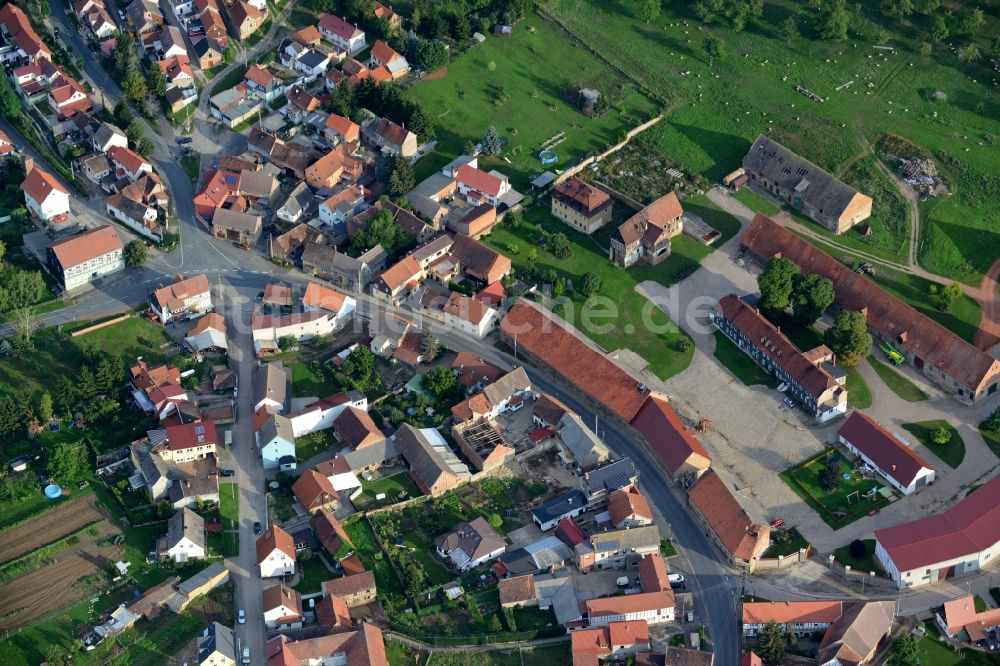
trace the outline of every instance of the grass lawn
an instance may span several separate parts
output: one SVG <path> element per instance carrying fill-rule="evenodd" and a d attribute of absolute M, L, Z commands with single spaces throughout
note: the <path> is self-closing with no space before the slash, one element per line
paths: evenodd
<path fill-rule="evenodd" d="M 552 609 L 542 610 L 536 606 L 534 607 L 524 607 L 512 609 L 512 612 L 518 631 L 523 631 L 542 628 L 547 626 L 556 624 L 556 620 Z"/>
<path fill-rule="evenodd" d="M 743 187 L 734 194 L 735 198 L 752 210 L 767 215 L 773 215 L 779 211 L 778 207 L 755 193 L 747 187 Z"/>
<path fill-rule="evenodd" d="M 669 539 L 662 539 L 660 545 L 660 552 L 661 556 L 665 558 L 672 557 L 677 555 L 677 550 Z"/>
<path fill-rule="evenodd" d="M 875 539 L 865 539 L 861 541 L 865 546 L 865 553 L 861 558 L 856 558 L 851 555 L 849 545 L 839 548 L 834 551 L 834 555 L 837 561 L 843 565 L 852 567 L 852 571 L 859 571 L 866 572 L 875 571 L 877 575 L 886 575 L 875 555 Z"/>
<path fill-rule="evenodd" d="M 239 65 L 230 72 L 221 78 L 214 79 L 213 84 L 211 88 L 210 95 L 214 95 L 224 90 L 229 89 L 234 87 L 242 81 L 247 70 Z M 224 67 L 220 66 L 220 73 Z"/>
<path fill-rule="evenodd" d="M 714 355 L 717 360 L 743 383 L 747 386 L 762 385 L 772 388 L 777 388 L 778 384 L 777 380 L 760 366 L 748 355 L 741 350 L 721 331 L 715 330 L 714 335 L 716 342 Z"/>
<path fill-rule="evenodd" d="M 799 3 L 789 0 L 766 2 L 763 19 L 737 34 L 722 17 L 702 29 L 686 3 L 665 4 L 656 20 L 646 23 L 621 4 L 590 0 L 554 0 L 544 6 L 566 28 L 668 108 L 667 119 L 658 125 L 663 152 L 684 168 L 716 181 L 737 166 L 758 133 L 765 133 L 848 182 L 866 189 L 876 200 L 872 236 L 863 238 L 871 248 L 894 252 L 903 220 L 898 215 L 898 196 L 886 198 L 886 177 L 875 173 L 870 148 L 883 133 L 895 133 L 932 154 L 955 194 L 924 203 L 920 261 L 932 271 L 974 283 L 995 257 L 1000 238 L 995 222 L 999 208 L 1000 163 L 995 158 L 992 138 L 1000 134 L 1000 118 L 988 108 L 989 59 L 966 66 L 957 59 L 957 51 L 942 43 L 923 56 L 919 50 L 935 17 L 943 16 L 945 8 L 899 20 L 881 11 L 878 3 L 860 3 L 847 43 L 819 40 Z M 726 54 L 710 60 L 701 43 L 710 35 L 726 43 Z M 795 15 L 801 35 L 788 40 L 779 35 L 782 21 Z M 826 101 L 817 105 L 795 91 L 797 84 L 821 96 Z M 871 50 L 884 30 L 895 51 Z M 998 33 L 996 14 L 989 14 L 981 35 Z M 936 100 L 928 92 L 940 90 L 948 99 Z M 848 79 L 855 84 L 837 90 Z"/>
<path fill-rule="evenodd" d="M 974 650 L 956 651 L 947 644 L 941 641 L 941 637 L 934 623 L 924 623 L 924 627 L 927 633 L 918 643 L 918 653 L 921 664 L 937 666 L 986 666 L 995 665 L 996 661 L 988 654 Z"/>
<path fill-rule="evenodd" d="M 359 511 L 364 511 L 400 501 L 409 498 L 417 497 L 422 494 L 406 471 L 394 475 L 370 481 L 362 480 L 362 492 L 352 502 Z M 376 499 L 376 494 L 385 493 L 386 497 L 380 500 Z"/>
<path fill-rule="evenodd" d="M 200 155 L 196 154 L 189 154 L 181 157 L 180 160 L 181 165 L 187 175 L 193 184 L 197 185 L 199 183 L 201 176 L 201 162 Z"/>
<path fill-rule="evenodd" d="M 301 6 L 297 6 L 290 12 L 283 24 L 291 28 L 298 29 L 310 25 L 315 25 L 317 22 L 317 17 L 311 12 Z"/>
<path fill-rule="evenodd" d="M 515 189 L 524 189 L 532 177 L 546 169 L 563 169 L 589 154 L 597 153 L 620 140 L 624 132 L 656 115 L 661 106 L 633 89 L 616 91 L 622 85 L 602 61 L 577 44 L 553 24 L 533 13 L 519 23 L 512 37 L 504 39 L 489 36 L 485 42 L 473 47 L 434 78 L 417 82 L 406 92 L 409 98 L 419 102 L 437 127 L 436 167 L 463 153 L 466 142 L 480 140 L 491 124 L 507 142 L 502 155 L 512 160 L 510 164 L 501 159 L 480 159 L 481 168 L 497 168 L 510 177 Z M 564 99 L 560 84 L 563 80 L 600 89 L 614 106 L 599 118 L 589 118 Z M 543 144 L 561 133 L 565 137 L 553 147 L 559 157 L 555 164 L 543 166 L 537 158 Z"/>
<path fill-rule="evenodd" d="M 860 409 L 865 409 L 870 407 L 872 403 L 872 394 L 863 377 L 856 367 L 843 367 L 847 374 L 846 381 L 846 385 L 849 401 L 856 407 Z"/>
<path fill-rule="evenodd" d="M 927 396 L 921 389 L 902 374 L 888 365 L 878 360 L 873 356 L 869 356 L 868 361 L 873 369 L 887 386 L 899 397 L 908 402 L 918 402 L 926 400 Z"/>
<path fill-rule="evenodd" d="M 384 555 L 376 559 L 376 554 L 381 552 L 369 524 L 359 513 L 355 516 L 344 522 L 343 527 L 350 538 L 354 551 L 367 569 L 373 572 L 380 594 L 393 595 L 402 595 L 402 589 L 399 581 L 392 567 Z M 345 543 L 344 548 L 351 550 L 350 546 Z"/>
<path fill-rule="evenodd" d="M 541 647 L 465 653 L 434 652 L 432 663 L 436 666 L 552 666 L 556 664 L 567 664 L 572 662 L 569 640 L 555 645 Z M 390 666 L 412 666 L 428 663 L 428 654 L 388 639 L 385 642 L 387 658 Z"/>
<path fill-rule="evenodd" d="M 866 515 L 871 511 L 888 505 L 889 501 L 877 494 L 874 500 L 867 499 L 864 495 L 873 488 L 882 484 L 853 472 L 850 464 L 835 450 L 829 449 L 821 454 L 780 474 L 780 478 L 811 506 L 829 526 L 836 530 Z M 842 479 L 838 487 L 830 491 L 823 489 L 820 483 L 820 473 L 827 463 L 827 455 L 836 456 L 839 467 L 839 474 L 851 474 L 851 479 Z"/>
<path fill-rule="evenodd" d="M 309 559 L 304 561 L 300 556 L 297 560 L 297 566 L 302 577 L 299 583 L 294 586 L 295 590 L 303 594 L 311 593 L 320 591 L 322 583 L 327 580 L 331 580 L 337 576 L 327 568 L 319 556 L 315 554 Z"/>
<path fill-rule="evenodd" d="M 964 442 L 956 429 L 944 420 L 934 420 L 912 423 L 906 423 L 901 426 L 912 434 L 935 455 L 952 468 L 958 468 L 965 456 L 965 447 Z M 944 427 L 949 431 L 951 438 L 947 444 L 940 445 L 931 441 L 931 432 L 938 427 Z"/>
<path fill-rule="evenodd" d="M 981 613 L 987 611 L 990 607 L 986 601 L 980 596 L 976 595 L 974 598 L 975 609 L 977 613 Z"/>
<path fill-rule="evenodd" d="M 239 519 L 239 486 L 235 483 L 219 483 L 220 502 L 219 509 L 224 529 L 238 529 Z"/>
<path fill-rule="evenodd" d="M 771 539 L 772 544 L 764 554 L 763 557 L 768 558 L 776 558 L 780 556 L 786 556 L 797 554 L 800 549 L 809 547 L 809 542 L 794 528 L 783 530 L 772 530 Z"/>
<path fill-rule="evenodd" d="M 305 397 L 309 396 L 324 397 L 340 392 L 343 388 L 339 382 L 333 379 L 328 379 L 315 371 L 308 362 L 297 360 L 285 365 L 291 372 L 292 393 L 297 397 Z"/>
<path fill-rule="evenodd" d="M 980 424 L 980 433 L 988 447 L 993 451 L 996 456 L 1000 459 L 1000 432 L 993 432 L 982 429 L 982 424 Z"/>
<path fill-rule="evenodd" d="M 516 272 L 523 274 L 530 269 L 554 271 L 555 275 L 573 280 L 578 284 L 585 273 L 593 272 L 600 277 L 602 284 L 599 295 L 604 297 L 585 307 L 587 300 L 580 292 L 569 294 L 567 303 L 553 308 L 554 312 L 567 319 L 608 352 L 627 347 L 650 363 L 648 368 L 661 379 L 666 379 L 687 368 L 693 356 L 693 347 L 688 336 L 673 323 L 662 310 L 634 289 L 642 282 L 651 281 L 668 287 L 697 270 L 700 261 L 714 249 L 685 236 L 674 238 L 671 256 L 658 266 L 640 265 L 625 269 L 610 262 L 599 240 L 577 232 L 551 216 L 547 199 L 527 211 L 521 224 L 516 229 L 507 225 L 496 229 L 486 238 L 486 242 L 510 257 Z M 704 197 L 684 198 L 684 208 L 696 213 L 721 232 L 719 246 L 739 230 L 738 222 Z M 574 252 L 568 259 L 558 259 L 543 248 L 533 262 L 527 255 L 538 245 L 537 237 L 540 230 L 566 233 Z M 585 317 L 595 325 L 584 325 Z M 688 349 L 680 351 L 685 343 Z"/>

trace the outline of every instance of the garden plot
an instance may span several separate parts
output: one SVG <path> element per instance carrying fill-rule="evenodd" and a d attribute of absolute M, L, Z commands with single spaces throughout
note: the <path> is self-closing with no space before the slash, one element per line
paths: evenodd
<path fill-rule="evenodd" d="M 95 507 L 93 494 L 87 497 L 64 505 L 7 531 L 0 533 L 0 563 L 11 561 L 23 556 L 36 549 L 58 540 L 104 518 Z"/>

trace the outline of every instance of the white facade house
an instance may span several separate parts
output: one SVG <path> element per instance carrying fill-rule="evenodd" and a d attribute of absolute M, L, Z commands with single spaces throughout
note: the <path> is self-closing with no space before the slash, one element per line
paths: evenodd
<path fill-rule="evenodd" d="M 896 436 L 888 432 L 872 419 L 856 410 L 847 420 L 838 432 L 838 440 L 847 450 L 858 457 L 877 472 L 890 485 L 903 495 L 908 495 L 933 482 L 935 478 L 935 470 Z"/>
<path fill-rule="evenodd" d="M 70 214 L 69 193 L 54 176 L 35 166 L 29 157 L 25 162 L 26 176 L 20 188 L 24 191 L 25 204 L 30 213 L 39 219 L 47 222 L 60 215 Z"/>
<path fill-rule="evenodd" d="M 262 596 L 262 612 L 265 624 L 271 630 L 300 628 L 303 622 L 301 600 L 301 594 L 283 584 L 264 589 Z"/>
<path fill-rule="evenodd" d="M 128 139 L 124 132 L 115 126 L 105 122 L 95 132 L 91 138 L 91 143 L 93 148 L 96 152 L 105 153 L 113 146 L 124 148 L 128 148 Z"/>
<path fill-rule="evenodd" d="M 666 590 L 628 595 L 590 599 L 585 602 L 590 626 L 603 626 L 612 622 L 645 620 L 648 624 L 656 624 L 674 621 L 675 598 L 672 591 Z"/>
<path fill-rule="evenodd" d="M 213 307 L 210 284 L 205 274 L 200 274 L 187 278 L 180 277 L 171 284 L 156 289 L 151 296 L 150 304 L 160 321 L 164 324 L 177 317 L 210 311 Z"/>
<path fill-rule="evenodd" d="M 367 45 L 364 32 L 356 26 L 337 16 L 327 13 L 322 16 L 318 26 L 322 38 L 332 44 L 340 50 L 345 51 L 352 56 L 365 49 Z"/>
<path fill-rule="evenodd" d="M 182 508 L 173 515 L 168 521 L 168 530 L 166 538 L 166 556 L 176 563 L 183 563 L 193 559 L 200 559 L 206 556 L 205 541 L 205 527 L 204 520 L 201 516 L 186 508 Z"/>
<path fill-rule="evenodd" d="M 347 407 L 354 407 L 363 411 L 368 412 L 368 405 L 366 395 L 356 391 L 350 391 L 318 400 L 295 412 L 288 415 L 292 424 L 293 436 L 298 437 L 314 432 L 331 428 L 334 421 Z"/>
<path fill-rule="evenodd" d="M 471 298 L 457 292 L 452 292 L 443 308 L 444 322 L 447 327 L 457 329 L 481 339 L 497 328 L 498 314 L 496 310 L 479 300 Z"/>
<path fill-rule="evenodd" d="M 257 354 L 262 355 L 279 352 L 278 341 L 284 337 L 291 337 L 300 342 L 309 340 L 315 337 L 329 335 L 335 331 L 335 320 L 324 312 L 301 312 L 288 315 L 254 315 L 252 325 L 252 336 Z"/>
<path fill-rule="evenodd" d="M 288 575 L 293 575 L 295 571 L 296 561 L 294 542 L 290 534 L 276 525 L 273 525 L 258 538 L 256 545 L 257 561 L 262 578 L 278 577 Z"/>
<path fill-rule="evenodd" d="M 303 297 L 302 306 L 307 313 L 316 311 L 328 313 L 334 320 L 334 330 L 340 330 L 350 321 L 356 310 L 357 303 L 355 299 L 351 297 L 318 284 L 310 282 Z"/>
<path fill-rule="evenodd" d="M 49 263 L 57 277 L 67 291 L 82 287 L 97 279 L 125 268 L 123 257 L 123 243 L 114 228 L 109 225 L 104 225 L 54 243 L 49 249 Z"/>

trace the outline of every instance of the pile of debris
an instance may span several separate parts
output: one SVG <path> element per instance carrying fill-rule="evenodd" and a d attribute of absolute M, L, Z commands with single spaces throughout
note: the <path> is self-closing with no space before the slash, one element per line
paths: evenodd
<path fill-rule="evenodd" d="M 947 186 L 939 175 L 935 164 L 932 159 L 922 158 L 898 158 L 900 170 L 903 180 L 923 196 L 943 196 L 948 194 Z"/>

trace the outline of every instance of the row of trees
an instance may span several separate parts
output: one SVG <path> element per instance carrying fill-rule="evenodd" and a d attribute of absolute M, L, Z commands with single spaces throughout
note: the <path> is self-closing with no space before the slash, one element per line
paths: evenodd
<path fill-rule="evenodd" d="M 416 239 L 404 229 L 394 221 L 393 211 L 383 210 L 370 221 L 366 227 L 357 232 L 351 242 L 348 251 L 352 256 L 359 256 L 377 245 L 381 244 L 387 255 L 390 264 L 410 250 L 416 243 Z"/>
<path fill-rule="evenodd" d="M 366 78 L 356 84 L 351 84 L 348 79 L 343 79 L 332 92 L 326 107 L 327 111 L 349 118 L 359 123 L 367 118 L 362 110 L 369 111 L 377 116 L 382 116 L 402 125 L 415 134 L 422 143 L 434 136 L 434 128 L 429 118 L 417 102 L 405 99 L 399 87 L 378 82 L 371 78 Z"/>

